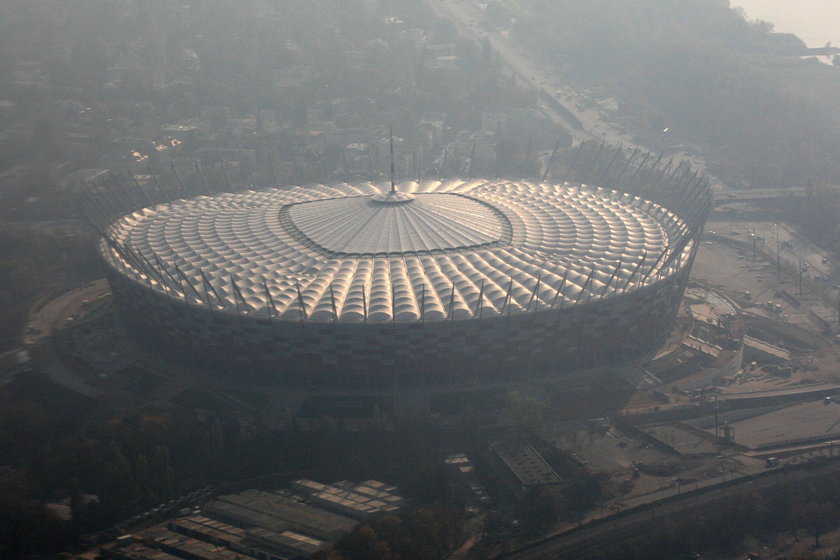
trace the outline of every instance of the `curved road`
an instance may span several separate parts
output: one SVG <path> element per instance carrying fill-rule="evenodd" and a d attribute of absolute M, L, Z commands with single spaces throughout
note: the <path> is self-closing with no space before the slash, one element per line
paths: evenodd
<path fill-rule="evenodd" d="M 68 389 L 91 398 L 98 398 L 104 393 L 101 389 L 91 386 L 64 366 L 55 354 L 52 337 L 53 332 L 59 324 L 80 311 L 86 301 L 92 301 L 111 292 L 106 279 L 100 279 L 65 293 L 50 301 L 32 313 L 23 337 L 23 343 L 29 347 L 32 357 L 40 371 L 56 382 Z"/>
<path fill-rule="evenodd" d="M 614 545 L 631 538 L 657 529 L 661 520 L 684 515 L 686 511 L 711 507 L 727 500 L 736 492 L 751 489 L 760 490 L 794 481 L 840 473 L 840 461 L 836 460 L 820 466 L 807 465 L 773 470 L 674 496 L 654 503 L 648 504 L 588 523 L 578 528 L 550 536 L 512 552 L 497 557 L 497 560 L 560 560 L 577 558 L 587 549 L 600 543 Z"/>

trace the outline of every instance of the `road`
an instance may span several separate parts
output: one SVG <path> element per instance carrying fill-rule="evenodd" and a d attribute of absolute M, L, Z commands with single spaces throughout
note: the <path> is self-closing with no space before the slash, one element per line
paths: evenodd
<path fill-rule="evenodd" d="M 748 245 L 754 242 L 757 252 L 767 254 L 773 262 L 779 257 L 784 262 L 791 263 L 795 267 L 802 266 L 802 272 L 806 285 L 811 282 L 822 283 L 826 291 L 840 283 L 840 272 L 832 260 L 832 255 L 827 251 L 818 247 L 798 233 L 795 229 L 785 224 L 757 221 L 732 221 L 728 223 L 722 222 L 709 223 L 708 228 L 709 233 L 739 241 Z"/>
<path fill-rule="evenodd" d="M 482 7 L 475 0 L 426 0 L 436 15 L 452 22 L 461 35 L 472 40 L 480 46 L 486 39 L 502 63 L 512 74 L 538 91 L 552 97 L 581 123 L 582 128 L 575 127 L 562 115 L 544 102 L 539 102 L 540 108 L 558 125 L 567 130 L 575 142 L 597 139 L 613 145 L 622 144 L 625 149 L 632 150 L 636 148 L 647 151 L 644 147 L 637 145 L 630 134 L 613 126 L 604 120 L 604 116 L 596 108 L 583 108 L 592 104 L 588 98 L 570 87 L 552 71 L 544 68 L 542 64 L 529 58 L 522 49 L 497 29 L 486 23 Z M 705 161 L 696 155 L 685 152 L 674 153 L 676 161 L 684 160 L 703 173 L 706 168 Z M 522 11 L 521 7 L 517 5 L 513 11 Z"/>
<path fill-rule="evenodd" d="M 102 390 L 87 384 L 84 380 L 66 368 L 56 356 L 53 345 L 52 334 L 59 324 L 78 313 L 86 301 L 91 301 L 110 292 L 110 287 L 105 279 L 101 279 L 66 293 L 48 302 L 31 314 L 23 339 L 24 344 L 28 346 L 38 369 L 54 381 L 75 392 L 91 398 L 97 398 L 104 394 Z"/>
<path fill-rule="evenodd" d="M 515 41 L 506 36 L 504 32 L 487 23 L 482 6 L 475 0 L 425 0 L 437 15 L 452 22 L 459 34 L 481 46 L 486 39 L 503 65 L 510 73 L 542 94 L 550 96 L 581 123 L 582 128 L 574 127 L 568 119 L 543 101 L 539 101 L 539 106 L 552 121 L 566 130 L 576 143 L 588 140 L 601 140 L 613 145 L 623 145 L 625 149 L 647 151 L 648 147 L 640 146 L 626 129 L 614 127 L 597 108 L 585 108 L 592 106 L 592 100 L 585 95 L 573 89 L 542 62 L 530 58 Z M 809 194 L 805 188 L 793 186 L 780 189 L 756 189 L 732 191 L 716 178 L 708 174 L 705 160 L 699 155 L 683 149 L 674 153 L 675 161 L 687 161 L 694 168 L 707 175 L 715 191 L 718 204 L 730 202 L 751 201 L 790 196 L 805 196 Z M 525 10 L 516 0 L 505 0 L 505 4 L 516 14 Z M 671 146 L 679 146 L 677 138 L 664 141 Z"/>
<path fill-rule="evenodd" d="M 798 480 L 840 473 L 840 461 L 833 461 L 819 467 L 778 469 L 731 481 L 717 486 L 684 493 L 659 502 L 649 504 L 605 518 L 587 523 L 578 528 L 552 536 L 497 558 L 508 560 L 560 560 L 578 558 L 587 549 L 600 543 L 615 545 L 623 541 L 657 529 L 664 520 L 685 515 L 686 511 L 712 507 L 730 499 L 734 492 L 749 490 L 761 490 Z"/>
<path fill-rule="evenodd" d="M 482 8 L 472 1 L 440 0 L 428 0 L 429 4 L 437 15 L 451 21 L 462 36 L 471 39 L 479 45 L 486 39 L 501 61 L 516 77 L 528 83 L 536 90 L 555 95 L 555 91 L 561 91 L 566 95 L 577 97 L 576 93 L 568 90 L 551 74 L 544 71 L 528 59 L 501 34 L 496 29 L 483 24 L 484 16 Z M 569 124 L 565 118 L 542 103 L 542 108 L 554 122 L 568 131 L 576 142 L 596 138 L 592 131 L 595 124 L 591 116 L 580 112 L 573 104 L 557 99 L 565 108 L 583 123 L 584 130 L 578 130 Z"/>
<path fill-rule="evenodd" d="M 65 320 L 79 311 L 85 301 L 91 301 L 110 292 L 110 287 L 105 279 L 100 279 L 63 294 L 45 304 L 31 314 L 23 339 L 24 345 L 32 345 L 43 341 L 50 337 L 53 331 L 61 320 Z"/>

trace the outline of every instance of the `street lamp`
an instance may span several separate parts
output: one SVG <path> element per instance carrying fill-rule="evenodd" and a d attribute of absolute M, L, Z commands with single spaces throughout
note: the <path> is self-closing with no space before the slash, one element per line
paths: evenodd
<path fill-rule="evenodd" d="M 802 294 L 802 290 L 803 270 L 802 262 L 803 261 L 799 260 L 799 270 L 798 289 L 799 295 L 801 298 Z"/>

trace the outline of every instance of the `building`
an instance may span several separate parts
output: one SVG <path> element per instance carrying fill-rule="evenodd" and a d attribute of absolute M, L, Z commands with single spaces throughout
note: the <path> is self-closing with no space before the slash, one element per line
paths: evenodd
<path fill-rule="evenodd" d="M 346 481 L 330 484 L 325 484 L 306 479 L 300 479 L 291 482 L 291 488 L 305 497 L 312 504 L 321 508 L 354 518 L 361 521 L 369 520 L 387 513 L 397 513 L 405 504 L 405 500 L 397 494 L 397 488 L 374 480 L 356 484 Z"/>
<path fill-rule="evenodd" d="M 492 455 L 512 490 L 519 495 L 523 495 L 533 488 L 559 484 L 563 482 L 554 470 L 531 444 L 523 440 L 491 441 L 490 448 Z"/>
<path fill-rule="evenodd" d="M 260 528 L 279 534 L 289 530 L 305 534 L 322 540 L 334 542 L 343 535 L 350 532 L 356 525 L 358 521 L 292 499 L 282 494 L 257 490 L 249 490 L 239 494 L 222 496 L 206 505 L 203 510 L 207 515 L 224 522 L 239 526 Z"/>
<path fill-rule="evenodd" d="M 631 194 L 582 185 L 549 184 L 523 180 L 452 180 L 440 181 L 314 185 L 225 193 L 160 203 L 103 222 L 101 252 L 108 266 L 115 299 L 127 323 L 144 341 L 200 366 L 312 392 L 331 390 L 390 391 L 406 388 L 467 388 L 491 384 L 516 384 L 651 351 L 668 332 L 687 280 L 710 199 L 707 186 L 683 193 L 667 192 L 670 208 Z"/>
<path fill-rule="evenodd" d="M 144 529 L 133 535 L 125 535 L 101 549 L 101 557 L 115 560 L 304 560 L 319 551 L 328 549 L 357 526 L 359 522 L 387 513 L 394 513 L 405 505 L 405 499 L 399 495 L 396 487 L 374 480 L 357 483 L 346 481 L 327 484 L 302 479 L 294 482 L 291 491 L 270 492 L 253 489 L 236 494 L 220 496 L 206 504 L 201 511 L 197 510 L 165 523 Z M 342 497 L 338 502 L 323 498 L 324 493 Z M 347 511 L 350 517 L 334 513 L 336 509 Z"/>
<path fill-rule="evenodd" d="M 466 490 L 469 501 L 473 502 L 474 506 L 487 506 L 491 501 L 490 497 L 485 488 L 481 483 L 476 475 L 474 466 L 465 453 L 455 453 L 449 455 L 445 460 L 446 467 L 458 484 Z"/>

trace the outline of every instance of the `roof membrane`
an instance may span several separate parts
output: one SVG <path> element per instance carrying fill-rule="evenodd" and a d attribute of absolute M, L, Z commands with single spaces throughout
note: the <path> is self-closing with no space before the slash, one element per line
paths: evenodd
<path fill-rule="evenodd" d="M 157 205 L 121 218 L 110 227 L 110 238 L 139 257 L 130 259 L 106 243 L 101 248 L 110 266 L 140 283 L 193 304 L 287 320 L 359 322 L 456 320 L 526 312 L 577 304 L 634 290 L 684 266 L 689 246 L 676 244 L 685 224 L 671 212 L 643 199 L 608 189 L 507 180 L 452 180 L 401 183 L 393 193 L 388 182 L 300 186 L 204 196 Z M 667 256 L 677 245 L 682 255 Z"/>
<path fill-rule="evenodd" d="M 432 251 L 481 246 L 501 241 L 504 234 L 509 238 L 510 226 L 503 214 L 488 204 L 454 193 L 425 193 L 408 200 L 390 203 L 369 196 L 336 198 L 291 204 L 287 209 L 292 222 L 310 241 L 328 251 L 349 255 L 398 253 Z"/>

